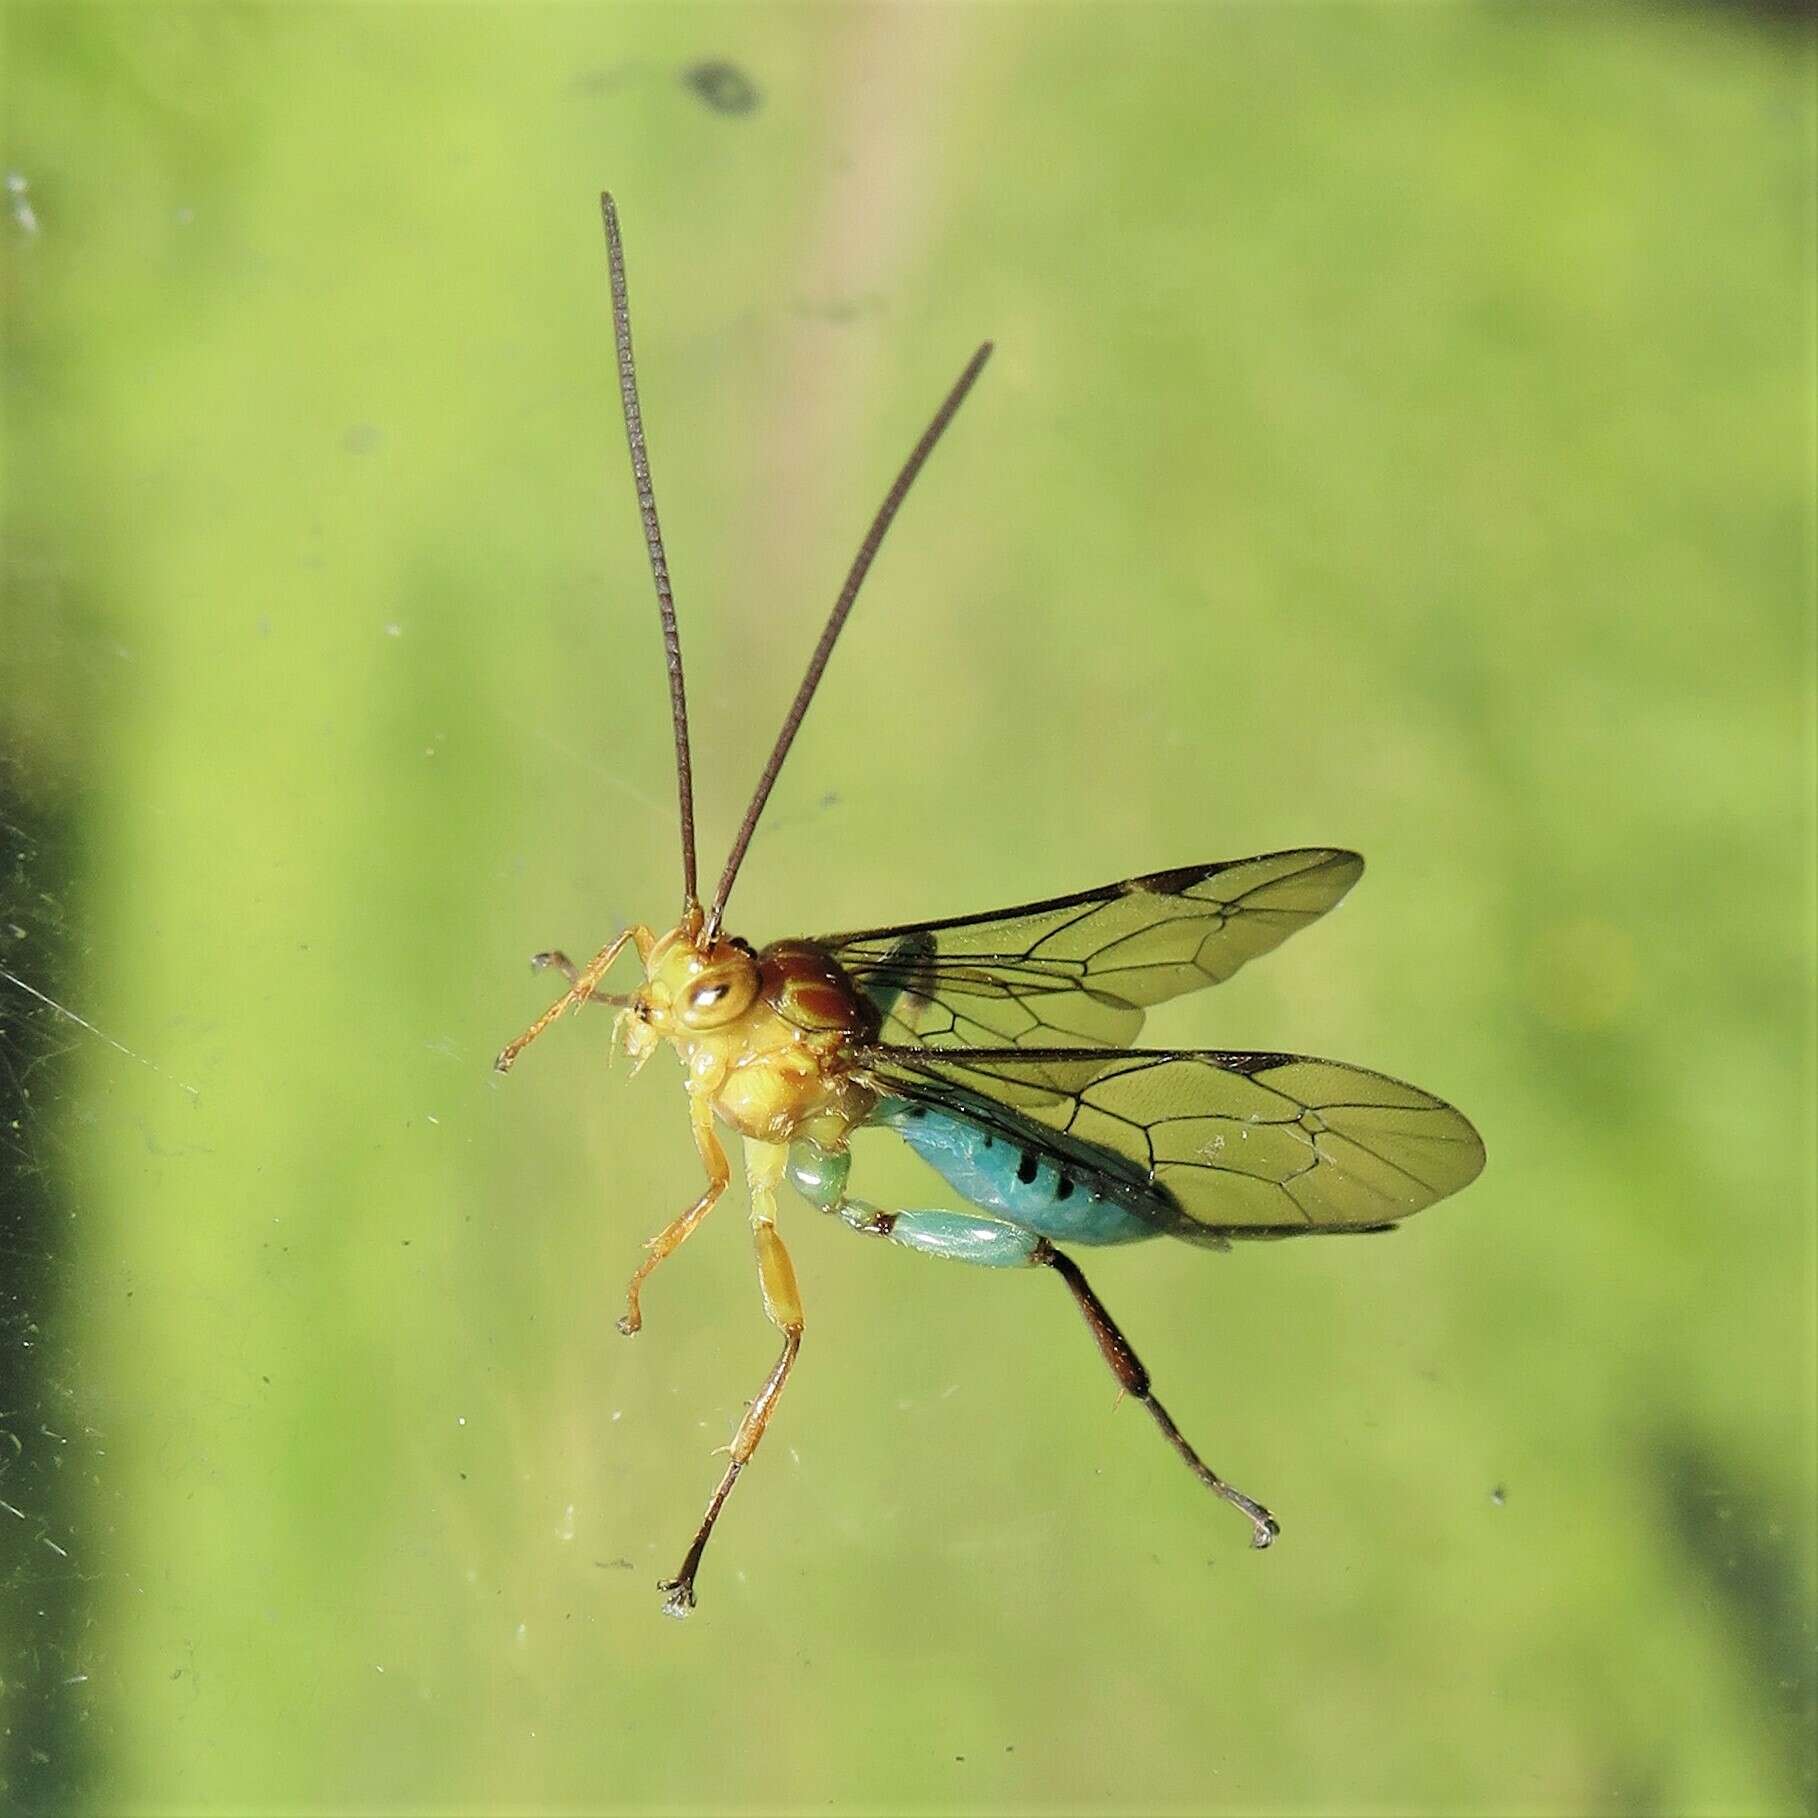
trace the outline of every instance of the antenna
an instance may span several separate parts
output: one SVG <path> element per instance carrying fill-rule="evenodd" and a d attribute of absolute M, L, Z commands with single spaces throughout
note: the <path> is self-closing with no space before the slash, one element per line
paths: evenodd
<path fill-rule="evenodd" d="M 707 916 L 702 936 L 709 942 L 717 936 L 723 911 L 757 824 L 839 636 L 877 552 L 910 487 L 972 387 L 994 348 L 988 340 L 976 350 L 912 451 L 872 521 L 820 637 L 744 817 Z"/>
<path fill-rule="evenodd" d="M 666 555 L 655 502 L 637 388 L 621 236 L 615 203 L 610 193 L 602 192 L 600 200 L 608 253 L 614 327 L 624 421 L 646 544 L 660 612 L 673 720 L 679 804 L 684 889 L 683 918 L 699 913 L 691 761 L 684 678 L 678 629 Z"/>

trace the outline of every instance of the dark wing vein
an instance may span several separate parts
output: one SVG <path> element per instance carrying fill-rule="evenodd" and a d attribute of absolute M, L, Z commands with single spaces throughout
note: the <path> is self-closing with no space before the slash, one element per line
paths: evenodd
<path fill-rule="evenodd" d="M 1135 1188 L 1157 1194 L 1176 1234 L 1211 1241 L 1376 1228 L 1403 1218 L 1467 1186 L 1484 1165 L 1483 1144 L 1469 1121 L 1444 1100 L 1381 1074 L 1331 1061 L 1278 1053 L 1136 1051 L 1089 1054 L 1066 1048 L 938 1052 L 919 1046 L 878 1046 L 857 1051 L 857 1070 L 880 1093 L 929 1104 L 1020 1141 L 1047 1147 L 1127 1200 Z"/>
<path fill-rule="evenodd" d="M 1364 861 L 1352 852 L 1317 847 L 1162 872 L 1059 898 L 980 915 L 816 937 L 883 1014 L 883 1035 L 889 1042 L 939 1048 L 1127 1046 L 1140 1031 L 1146 1006 L 1220 982 L 1337 904 L 1361 875 Z"/>

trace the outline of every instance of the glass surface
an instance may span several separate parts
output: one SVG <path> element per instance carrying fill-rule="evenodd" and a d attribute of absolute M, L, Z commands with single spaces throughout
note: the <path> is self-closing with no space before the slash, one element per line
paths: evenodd
<path fill-rule="evenodd" d="M 1766 10 L 1379 7 L 247 8 L 10 6 L 5 13 L 5 587 L 1 649 L 0 1803 L 12 1810 L 1790 1811 L 1814 1802 L 1813 73 L 1810 19 Z M 699 1190 L 674 1061 L 608 1069 L 608 1016 L 571 1018 L 498 1080 L 490 1059 L 553 995 L 527 957 L 673 916 L 680 895 L 666 692 L 616 399 L 596 192 L 621 203 L 645 403 L 694 707 L 703 872 L 711 879 L 868 514 L 974 345 L 999 350 L 891 534 L 754 843 L 727 924 L 752 939 L 988 910 L 1166 867 L 1330 842 L 1369 859 L 1345 904 L 1222 987 L 1157 1007 L 1146 1040 L 1325 1054 L 1413 1081 L 1463 1108 L 1489 1148 L 1483 1179 L 1392 1235 L 1206 1251 L 1163 1240 L 1081 1258 L 1187 1435 L 1284 1525 L 1264 1555 L 1116 1391 L 1058 1281 L 910 1256 L 785 1200 L 808 1322 L 801 1366 L 707 1556 L 689 1623 L 658 1606 L 774 1347 L 753 1272 L 741 1187 L 649 1284 L 635 1341 L 613 1330 L 641 1243 Z M 859 1141 L 853 1189 L 881 1205 L 941 1204 L 936 1177 L 882 1132 Z"/>

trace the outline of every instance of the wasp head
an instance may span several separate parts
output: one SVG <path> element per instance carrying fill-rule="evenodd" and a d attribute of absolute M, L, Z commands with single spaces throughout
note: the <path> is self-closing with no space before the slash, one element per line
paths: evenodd
<path fill-rule="evenodd" d="M 657 941 L 646 962 L 646 980 L 621 1013 L 615 1036 L 637 1067 L 664 1041 L 674 1042 L 685 1052 L 730 1031 L 758 1000 L 760 980 L 757 959 L 745 942 L 720 938 L 703 945 L 698 934 L 683 926 Z"/>

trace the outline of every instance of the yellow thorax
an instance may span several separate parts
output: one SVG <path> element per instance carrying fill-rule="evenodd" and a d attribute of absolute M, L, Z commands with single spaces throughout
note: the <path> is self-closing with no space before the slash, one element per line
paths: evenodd
<path fill-rule="evenodd" d="M 678 1050 L 690 1092 L 705 1095 L 723 1120 L 748 1138 L 772 1143 L 790 1141 L 807 1126 L 849 1128 L 869 1111 L 876 1096 L 851 1078 L 842 1051 L 850 1040 L 874 1037 L 876 1014 L 830 958 L 808 942 L 779 942 L 759 953 L 737 939 L 720 939 L 702 946 L 699 932 L 684 922 L 654 943 L 645 959 L 646 979 L 620 1016 L 616 1035 L 637 1067 L 665 1040 Z"/>

